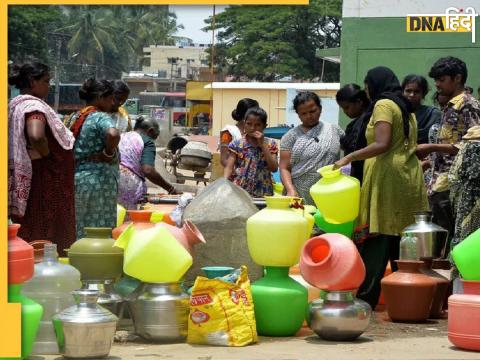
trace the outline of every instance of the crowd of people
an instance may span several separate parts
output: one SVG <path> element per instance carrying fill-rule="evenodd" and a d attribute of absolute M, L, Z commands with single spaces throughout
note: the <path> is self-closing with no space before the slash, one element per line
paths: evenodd
<path fill-rule="evenodd" d="M 159 175 L 154 166 L 156 153 L 155 140 L 159 134 L 158 124 L 150 119 L 137 119 L 134 129 L 126 110 L 122 107 L 130 92 L 128 86 L 122 81 L 87 79 L 79 90 L 79 96 L 85 103 L 85 107 L 67 117 L 63 122 L 58 115 L 44 100 L 49 92 L 50 78 L 48 66 L 39 62 L 13 66 L 9 79 L 9 84 L 19 89 L 21 93 L 10 101 L 8 120 L 8 214 L 12 221 L 21 224 L 19 235 L 27 241 L 43 239 L 54 242 L 61 253 L 75 241 L 84 236 L 84 227 L 116 227 L 117 203 L 128 209 L 134 209 L 146 191 L 146 179 L 162 187 L 170 194 L 176 193 L 175 188 Z"/>
<path fill-rule="evenodd" d="M 364 78 L 364 88 L 357 84 L 347 84 L 337 92 L 336 99 L 339 106 L 351 121 L 344 131 L 337 126 L 320 120 L 322 106 L 319 97 L 314 92 L 299 92 L 292 102 L 301 124 L 288 131 L 281 139 L 278 165 L 285 195 L 304 198 L 305 204 L 315 205 L 308 191 L 321 177 L 317 170 L 325 165 L 334 164 L 334 168 L 350 168 L 350 174 L 361 182 L 360 211 L 353 239 L 357 245 L 366 266 L 366 278 L 356 294 L 375 308 L 380 294 L 380 283 L 388 262 L 396 271 L 401 231 L 414 221 L 414 212 L 432 210 L 434 222 L 448 230 L 450 235 L 445 254 L 447 258 L 450 249 L 480 227 L 480 102 L 474 98 L 465 83 L 468 75 L 466 64 L 458 58 L 444 56 L 433 64 L 428 75 L 435 83 L 434 107 L 422 104 L 429 91 L 427 79 L 419 74 L 408 74 L 401 83 L 391 69 L 381 66 L 370 69 Z M 273 195 L 273 181 L 271 172 L 277 170 L 277 144 L 263 136 L 267 116 L 254 99 L 242 99 L 232 114 L 238 125 L 223 128 L 221 134 L 222 163 L 225 167 L 224 176 L 243 188 L 253 197 Z"/>

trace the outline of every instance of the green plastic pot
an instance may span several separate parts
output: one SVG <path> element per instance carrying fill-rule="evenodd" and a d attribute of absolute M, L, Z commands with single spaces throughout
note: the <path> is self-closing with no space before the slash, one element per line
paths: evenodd
<path fill-rule="evenodd" d="M 123 250 L 114 246 L 115 241 L 111 236 L 112 232 L 112 228 L 85 228 L 86 235 L 85 238 L 80 239 L 73 244 L 68 251 L 69 263 L 80 271 L 82 281 L 104 280 L 115 279 L 119 278 L 122 274 L 123 260 Z"/>
<path fill-rule="evenodd" d="M 331 223 L 327 222 L 322 214 L 318 208 L 314 215 L 315 223 L 317 227 L 326 233 L 338 233 L 346 236 L 350 238 L 352 237 L 354 228 L 355 221 L 351 221 L 339 224 Z"/>
<path fill-rule="evenodd" d="M 453 248 L 451 252 L 452 257 L 459 272 L 464 280 L 475 281 L 480 281 L 480 229 L 478 229 Z"/>
<path fill-rule="evenodd" d="M 21 352 L 21 359 L 27 358 L 31 354 L 32 350 L 43 313 L 43 309 L 42 306 L 31 299 L 21 294 L 22 285 L 18 284 L 12 284 L 8 286 L 8 301 L 11 303 L 21 303 L 21 314 L 22 320 L 21 333 L 22 337 Z"/>
<path fill-rule="evenodd" d="M 268 336 L 294 336 L 302 326 L 305 318 L 306 311 L 308 304 L 308 292 L 306 288 L 296 281 L 289 277 L 289 267 L 266 267 L 264 277 L 252 284 L 252 295 L 254 303 L 257 331 L 259 335 Z"/>

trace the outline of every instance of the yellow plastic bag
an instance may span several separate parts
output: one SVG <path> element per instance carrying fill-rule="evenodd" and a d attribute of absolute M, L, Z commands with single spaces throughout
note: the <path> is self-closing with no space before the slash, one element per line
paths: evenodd
<path fill-rule="evenodd" d="M 210 279 L 198 276 L 193 287 L 190 302 L 190 313 L 188 321 L 188 333 L 187 342 L 191 344 L 234 346 L 244 346 L 257 342 L 257 335 L 253 302 L 251 294 L 251 289 L 246 266 L 242 266 L 237 280 L 233 283 L 219 279 Z"/>

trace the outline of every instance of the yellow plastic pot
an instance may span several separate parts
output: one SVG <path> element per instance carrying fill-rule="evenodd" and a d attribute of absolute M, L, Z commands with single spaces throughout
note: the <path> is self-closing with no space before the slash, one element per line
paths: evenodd
<path fill-rule="evenodd" d="M 126 209 L 122 206 L 118 204 L 117 205 L 117 227 L 118 227 L 123 224 L 126 214 Z"/>
<path fill-rule="evenodd" d="M 306 239 L 309 239 L 311 236 L 315 222 L 314 216 L 307 212 L 307 209 L 294 209 L 292 210 L 298 213 L 298 214 L 302 216 L 307 220 L 306 235 Z"/>
<path fill-rule="evenodd" d="M 153 223 L 157 223 L 163 221 L 164 213 L 165 212 L 159 211 L 154 210 L 151 216 L 150 221 Z"/>
<path fill-rule="evenodd" d="M 283 184 L 279 182 L 275 182 L 273 185 L 273 189 L 275 197 L 276 196 L 282 196 L 284 188 Z"/>
<path fill-rule="evenodd" d="M 281 196 L 270 197 L 265 197 L 267 207 L 256 213 L 247 220 L 247 241 L 250 254 L 252 258 L 257 264 L 265 266 L 292 266 L 299 262 L 300 251 L 307 238 L 308 221 L 300 214 L 289 207 L 293 197 Z"/>
<path fill-rule="evenodd" d="M 359 212 L 360 194 L 360 182 L 355 178 L 342 174 L 340 169 L 333 170 L 333 165 L 328 165 L 318 170 L 322 178 L 310 188 L 310 193 L 317 207 L 323 215 L 327 222 L 339 224 L 349 222 L 357 218 Z"/>
<path fill-rule="evenodd" d="M 166 228 L 158 226 L 142 230 L 137 230 L 131 225 L 119 236 L 114 245 L 124 249 L 124 261 L 123 270 L 126 274 L 144 282 L 154 283 L 169 282 L 178 282 L 192 265 L 192 258 L 188 251 L 184 248 Z"/>

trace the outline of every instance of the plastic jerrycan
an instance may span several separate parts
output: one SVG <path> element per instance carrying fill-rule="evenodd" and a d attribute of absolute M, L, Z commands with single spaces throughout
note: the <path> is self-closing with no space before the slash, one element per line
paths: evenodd
<path fill-rule="evenodd" d="M 124 249 L 124 262 L 123 269 L 126 274 L 144 282 L 158 283 L 165 282 L 178 282 L 192 265 L 192 256 L 176 239 L 165 227 L 157 226 L 142 230 L 137 230 L 130 224 L 122 233 L 115 243 L 115 246 Z"/>
<path fill-rule="evenodd" d="M 311 187 L 310 193 L 317 207 L 323 215 L 327 222 L 335 224 L 340 224 L 352 221 L 357 218 L 359 212 L 360 194 L 360 182 L 355 178 L 342 174 L 340 169 L 333 170 L 333 165 L 329 165 L 319 169 L 318 171 L 322 177 L 318 182 Z"/>

